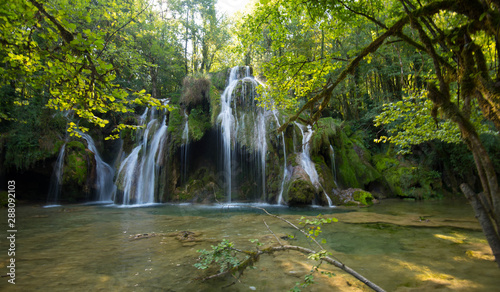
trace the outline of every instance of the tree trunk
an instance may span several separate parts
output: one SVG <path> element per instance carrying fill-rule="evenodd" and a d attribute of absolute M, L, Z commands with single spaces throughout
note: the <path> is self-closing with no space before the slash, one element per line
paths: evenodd
<path fill-rule="evenodd" d="M 495 257 L 496 263 L 500 268 L 500 238 L 494 223 L 488 215 L 485 207 L 481 201 L 485 201 L 478 198 L 483 194 L 475 194 L 467 184 L 463 184 L 460 186 L 462 191 L 471 204 L 474 210 L 476 217 L 481 225 L 482 229 Z"/>
<path fill-rule="evenodd" d="M 477 132 L 469 119 L 465 118 L 457 105 L 451 102 L 449 96 L 444 94 L 437 89 L 435 85 L 429 83 L 429 97 L 435 105 L 441 108 L 446 116 L 458 125 L 463 138 L 473 155 L 477 170 L 482 183 L 483 192 L 479 195 L 474 195 L 471 189 L 462 184 L 461 188 L 465 195 L 471 203 L 475 211 L 495 257 L 498 266 L 500 267 L 500 196 L 498 182 L 493 164 L 484 146 L 481 141 Z"/>

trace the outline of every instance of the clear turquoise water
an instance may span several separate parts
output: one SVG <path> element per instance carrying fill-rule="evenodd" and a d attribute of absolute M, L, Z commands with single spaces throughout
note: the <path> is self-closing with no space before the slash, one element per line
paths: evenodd
<path fill-rule="evenodd" d="M 223 239 L 235 242 L 236 246 L 246 249 L 255 248 L 249 239 L 257 238 L 266 245 L 275 244 L 275 239 L 263 224 L 264 219 L 278 236 L 294 235 L 298 238 L 287 243 L 316 248 L 288 225 L 246 205 L 234 206 L 157 205 L 138 208 L 125 208 L 97 205 L 76 205 L 46 208 L 40 206 L 24 205 L 16 208 L 17 231 L 16 240 L 16 285 L 10 285 L 5 277 L 0 279 L 0 291 L 218 291 L 235 281 L 230 279 L 201 282 L 195 278 L 208 275 L 192 267 L 197 260 L 197 249 L 208 248 Z M 338 222 L 323 227 L 323 237 L 336 257 L 388 291 L 498 291 L 500 286 L 500 271 L 492 260 L 490 251 L 469 206 L 461 201 L 414 202 L 385 201 L 368 208 L 316 208 L 298 209 L 270 206 L 263 207 L 297 224 L 300 216 L 315 216 L 320 213 L 340 218 Z M 224 291 L 287 291 L 309 271 L 313 263 L 300 253 L 287 252 L 262 258 L 254 270 L 249 270 L 233 285 L 226 287 Z M 361 291 L 367 289 L 353 278 L 334 268 L 327 268 L 337 275 L 331 278 L 314 274 L 317 283 L 303 291 Z M 0 243 L 0 274 L 6 274 L 8 261 L 6 236 L 2 236 Z M 182 242 L 168 234 L 185 230 L 195 232 L 197 242 Z M 0 209 L 0 230 L 6 234 L 7 209 Z M 131 235 L 155 232 L 158 236 L 132 241 Z"/>

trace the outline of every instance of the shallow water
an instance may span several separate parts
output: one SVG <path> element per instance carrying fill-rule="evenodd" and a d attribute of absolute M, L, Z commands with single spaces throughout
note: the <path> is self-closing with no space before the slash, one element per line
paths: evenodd
<path fill-rule="evenodd" d="M 277 243 L 274 237 L 265 227 L 264 220 L 278 236 L 296 235 L 287 243 L 311 248 L 315 247 L 287 224 L 246 205 L 216 206 L 183 205 L 155 205 L 138 208 L 121 208 L 110 205 L 76 205 L 45 208 L 38 206 L 18 206 L 16 210 L 17 231 L 16 238 L 16 285 L 10 285 L 5 277 L 0 279 L 0 291 L 218 291 L 235 281 L 231 279 L 201 282 L 197 278 L 209 275 L 193 267 L 198 255 L 197 249 L 209 248 L 224 239 L 235 242 L 235 246 L 245 249 L 255 248 L 248 240 L 256 238 L 266 246 Z M 384 201 L 370 208 L 316 208 L 298 209 L 265 205 L 258 205 L 297 224 L 301 216 L 315 216 L 320 213 L 338 218 L 339 222 L 323 226 L 323 237 L 336 257 L 388 291 L 498 291 L 500 284 L 500 271 L 496 266 L 488 246 L 470 207 L 461 201 L 414 202 Z M 227 287 L 223 291 L 288 291 L 308 273 L 314 263 L 301 254 L 291 251 L 262 257 L 255 269 L 247 270 L 235 284 Z M 336 273 L 332 278 L 315 273 L 315 283 L 303 291 L 369 291 L 360 282 L 338 269 L 322 264 L 321 268 Z M 3 235 L 0 244 L 0 274 L 6 274 L 8 243 Z M 171 234 L 180 231 L 194 231 L 196 241 L 181 241 Z M 0 209 L 0 229 L 6 230 L 7 209 Z M 146 233 L 158 236 L 132 240 L 133 235 Z"/>

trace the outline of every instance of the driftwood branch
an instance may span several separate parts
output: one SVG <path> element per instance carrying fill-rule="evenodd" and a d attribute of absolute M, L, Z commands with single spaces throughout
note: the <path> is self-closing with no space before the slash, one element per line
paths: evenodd
<path fill-rule="evenodd" d="M 284 245 L 270 228 L 264 219 L 264 223 L 267 228 L 277 240 L 280 246 L 274 246 L 262 249 L 258 249 L 255 251 L 247 251 L 234 248 L 230 249 L 247 255 L 247 258 L 237 265 L 223 272 L 203 278 L 202 281 L 238 274 L 237 278 L 242 275 L 245 269 L 255 264 L 259 260 L 261 255 L 266 254 L 272 254 L 276 252 L 287 251 L 291 250 L 300 252 L 307 255 L 319 253 L 314 250 L 294 245 Z M 343 263 L 331 256 L 324 255 L 319 258 L 320 262 L 321 260 L 341 269 L 354 277 L 373 290 L 378 292 L 382 292 L 386 291 L 365 277 Z M 302 233 L 307 237 L 312 239 L 320 248 L 320 252 L 326 251 L 315 239 L 311 237 L 301 229 L 289 221 L 279 216 L 269 213 L 266 209 L 258 207 L 251 207 L 253 208 L 261 210 L 270 216 L 281 220 L 290 225 Z"/>
<path fill-rule="evenodd" d="M 283 221 L 302 233 L 303 234 L 308 238 L 312 238 L 310 239 L 321 249 L 319 250 L 324 250 L 324 249 L 319 242 L 317 242 L 315 238 L 309 236 L 306 232 L 295 225 L 289 221 L 279 216 L 269 213 L 266 209 L 258 207 L 251 207 L 257 209 L 264 211 L 267 215 L 279 219 Z"/>

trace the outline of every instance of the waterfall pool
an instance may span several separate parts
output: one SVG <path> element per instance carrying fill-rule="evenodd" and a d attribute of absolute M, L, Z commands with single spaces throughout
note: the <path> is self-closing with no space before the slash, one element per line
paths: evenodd
<path fill-rule="evenodd" d="M 264 224 L 264 220 L 279 238 L 294 235 L 296 239 L 288 239 L 289 244 L 315 248 L 287 224 L 245 204 L 211 206 L 183 204 L 177 205 L 157 204 L 147 207 L 127 208 L 111 205 L 68 205 L 49 208 L 32 205 L 19 205 L 16 209 L 16 285 L 9 284 L 6 277 L 0 278 L 0 291 L 219 291 L 226 286 L 223 291 L 288 291 L 305 278 L 314 263 L 301 254 L 290 251 L 262 257 L 254 269 L 248 269 L 234 285 L 230 285 L 235 279 L 200 281 L 195 278 L 207 276 L 206 272 L 192 267 L 197 261 L 197 249 L 207 249 L 224 239 L 234 242 L 236 247 L 247 249 L 256 248 L 249 239 L 257 239 L 266 246 L 277 241 Z M 437 201 L 415 202 L 387 200 L 368 208 L 343 207 L 298 209 L 269 205 L 256 205 L 295 223 L 303 216 L 315 216 L 320 213 L 327 217 L 337 217 L 339 222 L 322 226 L 322 235 L 334 256 L 372 281 L 388 291 L 496 291 L 500 285 L 500 271 L 494 262 L 489 248 L 469 205 L 463 201 Z M 363 284 L 342 271 L 323 263 L 320 268 L 335 274 L 332 278 L 316 272 L 313 277 L 316 283 L 302 291 L 370 291 Z M 0 243 L 0 264 L 1 276 L 7 273 L 9 243 L 4 236 Z M 181 230 L 195 233 L 193 240 L 180 240 L 177 235 Z M 7 209 L 1 208 L 1 230 L 7 231 Z M 147 235 L 134 238 L 138 234 Z"/>

